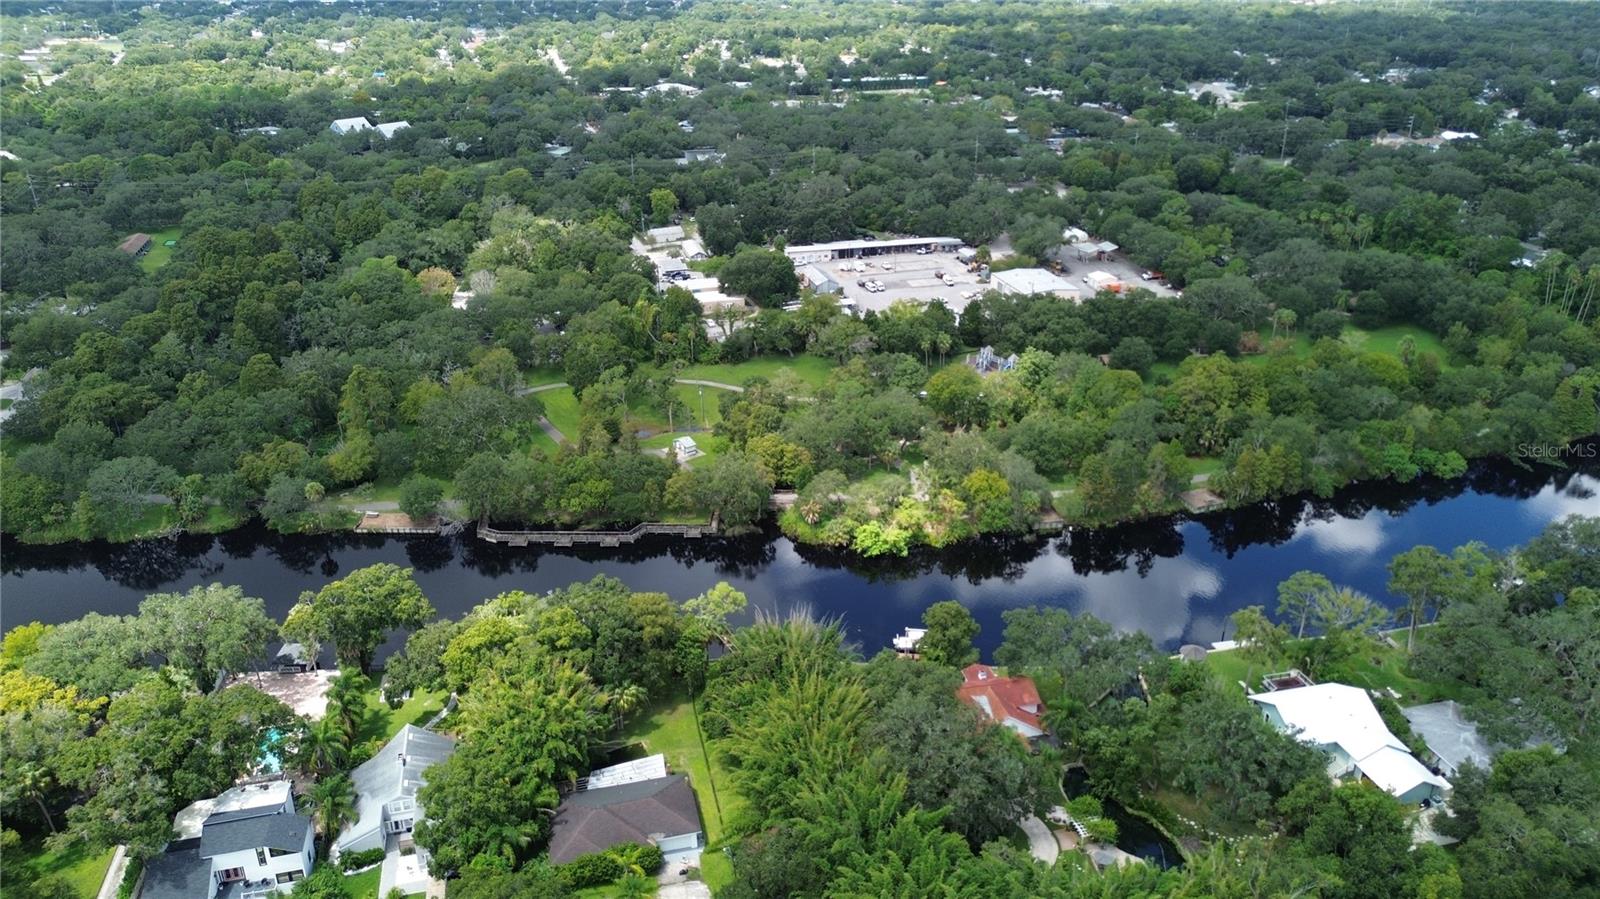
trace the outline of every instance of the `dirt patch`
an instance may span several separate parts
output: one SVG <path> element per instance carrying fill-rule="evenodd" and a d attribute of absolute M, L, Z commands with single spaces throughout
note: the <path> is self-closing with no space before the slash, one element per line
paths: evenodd
<path fill-rule="evenodd" d="M 363 512 L 354 529 L 359 532 L 391 532 L 395 531 L 412 532 L 436 532 L 438 528 L 437 522 L 432 520 L 418 522 L 401 512 Z"/>

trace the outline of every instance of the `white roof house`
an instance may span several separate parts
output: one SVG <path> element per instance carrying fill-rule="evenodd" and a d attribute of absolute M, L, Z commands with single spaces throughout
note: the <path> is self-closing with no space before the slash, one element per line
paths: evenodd
<path fill-rule="evenodd" d="M 342 135 L 350 133 L 371 130 L 374 126 L 364 117 L 353 117 L 333 121 L 329 129 L 335 133 Z"/>
<path fill-rule="evenodd" d="M 1329 756 L 1328 774 L 1336 779 L 1359 774 L 1403 802 L 1413 804 L 1436 797 L 1450 788 L 1448 781 L 1425 768 L 1389 730 L 1365 690 L 1343 684 L 1327 683 L 1251 695 L 1250 699 L 1260 705 L 1267 720 L 1281 732 L 1293 735 L 1298 741 L 1316 747 Z"/>
<path fill-rule="evenodd" d="M 1079 289 L 1067 280 L 1043 268 L 1020 268 L 995 272 L 991 277 L 991 282 L 995 289 L 1002 294 L 1047 294 L 1066 299 L 1079 299 Z"/>
<path fill-rule="evenodd" d="M 680 249 L 681 257 L 688 260 L 701 260 L 710 257 L 700 240 L 693 238 L 688 238 L 681 242 Z"/>
<path fill-rule="evenodd" d="M 407 121 L 402 120 L 393 122 L 380 123 L 375 126 L 375 130 L 379 131 L 386 139 L 391 138 L 398 132 L 411 127 Z"/>
<path fill-rule="evenodd" d="M 646 241 L 651 244 L 672 243 L 682 242 L 686 235 L 684 229 L 680 224 L 648 229 L 645 233 Z"/>
<path fill-rule="evenodd" d="M 699 455 L 700 451 L 693 437 L 686 436 L 673 439 L 672 448 L 677 458 L 681 461 Z"/>
<path fill-rule="evenodd" d="M 345 828 L 334 842 L 335 853 L 385 848 L 387 836 L 409 834 L 423 814 L 414 797 L 425 782 L 424 774 L 428 768 L 448 758 L 456 750 L 454 739 L 411 725 L 406 725 L 381 749 L 351 774 L 356 794 L 357 820 Z"/>

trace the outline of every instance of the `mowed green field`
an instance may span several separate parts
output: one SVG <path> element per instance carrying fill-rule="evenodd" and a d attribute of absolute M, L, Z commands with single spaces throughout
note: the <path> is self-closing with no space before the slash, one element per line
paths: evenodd
<path fill-rule="evenodd" d="M 149 232 L 152 242 L 150 249 L 139 261 L 141 268 L 147 272 L 152 272 L 168 263 L 171 259 L 175 247 L 166 245 L 167 241 L 177 241 L 181 239 L 183 228 L 173 227 L 153 232 Z"/>
<path fill-rule="evenodd" d="M 749 379 L 758 377 L 769 379 L 781 369 L 788 369 L 803 382 L 815 389 L 825 383 L 829 374 L 836 366 L 832 361 L 818 356 L 803 354 L 792 358 L 780 356 L 766 356 L 739 363 L 688 366 L 680 371 L 677 376 L 679 380 L 688 379 L 709 380 L 741 386 Z"/>

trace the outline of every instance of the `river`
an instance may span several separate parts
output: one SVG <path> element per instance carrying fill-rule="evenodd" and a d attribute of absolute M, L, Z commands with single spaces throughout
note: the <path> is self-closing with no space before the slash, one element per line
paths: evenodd
<path fill-rule="evenodd" d="M 1528 470 L 1503 463 L 1480 463 L 1461 479 L 1358 485 L 1327 500 L 1295 497 L 1238 510 L 1071 532 L 1056 537 L 977 542 L 948 551 L 917 553 L 906 559 L 865 559 L 795 544 L 773 531 L 737 538 L 675 541 L 661 538 L 618 549 L 509 548 L 472 537 L 389 537 L 358 535 L 281 536 L 254 525 L 217 536 L 185 536 L 118 545 L 95 542 L 46 547 L 0 543 L 0 624 L 7 628 L 33 620 L 59 623 L 91 612 L 131 614 L 144 594 L 215 582 L 240 585 L 280 620 L 299 595 L 362 566 L 384 561 L 408 566 L 442 615 L 456 616 L 503 590 L 540 592 L 607 573 L 638 590 L 663 590 L 681 601 L 724 579 L 747 593 L 752 607 L 779 612 L 803 605 L 822 615 L 840 617 L 867 654 L 875 652 L 933 602 L 955 598 L 971 609 L 982 627 L 978 645 L 988 658 L 1001 641 L 1003 610 L 1031 604 L 1055 605 L 1102 618 L 1120 629 L 1144 631 L 1163 647 L 1225 638 L 1231 612 L 1254 603 L 1274 607 L 1276 584 L 1297 570 L 1312 569 L 1394 606 L 1386 587 L 1388 558 L 1423 542 L 1446 549 L 1477 539 L 1499 550 L 1525 542 L 1550 522 L 1574 513 L 1600 516 L 1600 470 Z"/>

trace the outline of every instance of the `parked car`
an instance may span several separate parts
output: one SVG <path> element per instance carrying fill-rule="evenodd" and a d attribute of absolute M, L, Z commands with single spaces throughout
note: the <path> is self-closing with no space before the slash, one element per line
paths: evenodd
<path fill-rule="evenodd" d="M 868 284 L 867 280 L 863 278 L 856 281 L 858 287 L 867 288 Z"/>
<path fill-rule="evenodd" d="M 882 269 L 887 272 L 891 272 L 895 269 L 892 264 L 893 263 L 885 262 L 881 264 Z"/>
<path fill-rule="evenodd" d="M 917 255 L 927 255 L 932 252 L 931 248 L 925 247 L 920 247 L 915 250 Z"/>
<path fill-rule="evenodd" d="M 943 283 L 947 286 L 954 286 L 956 282 L 954 278 L 947 274 L 943 276 Z"/>

